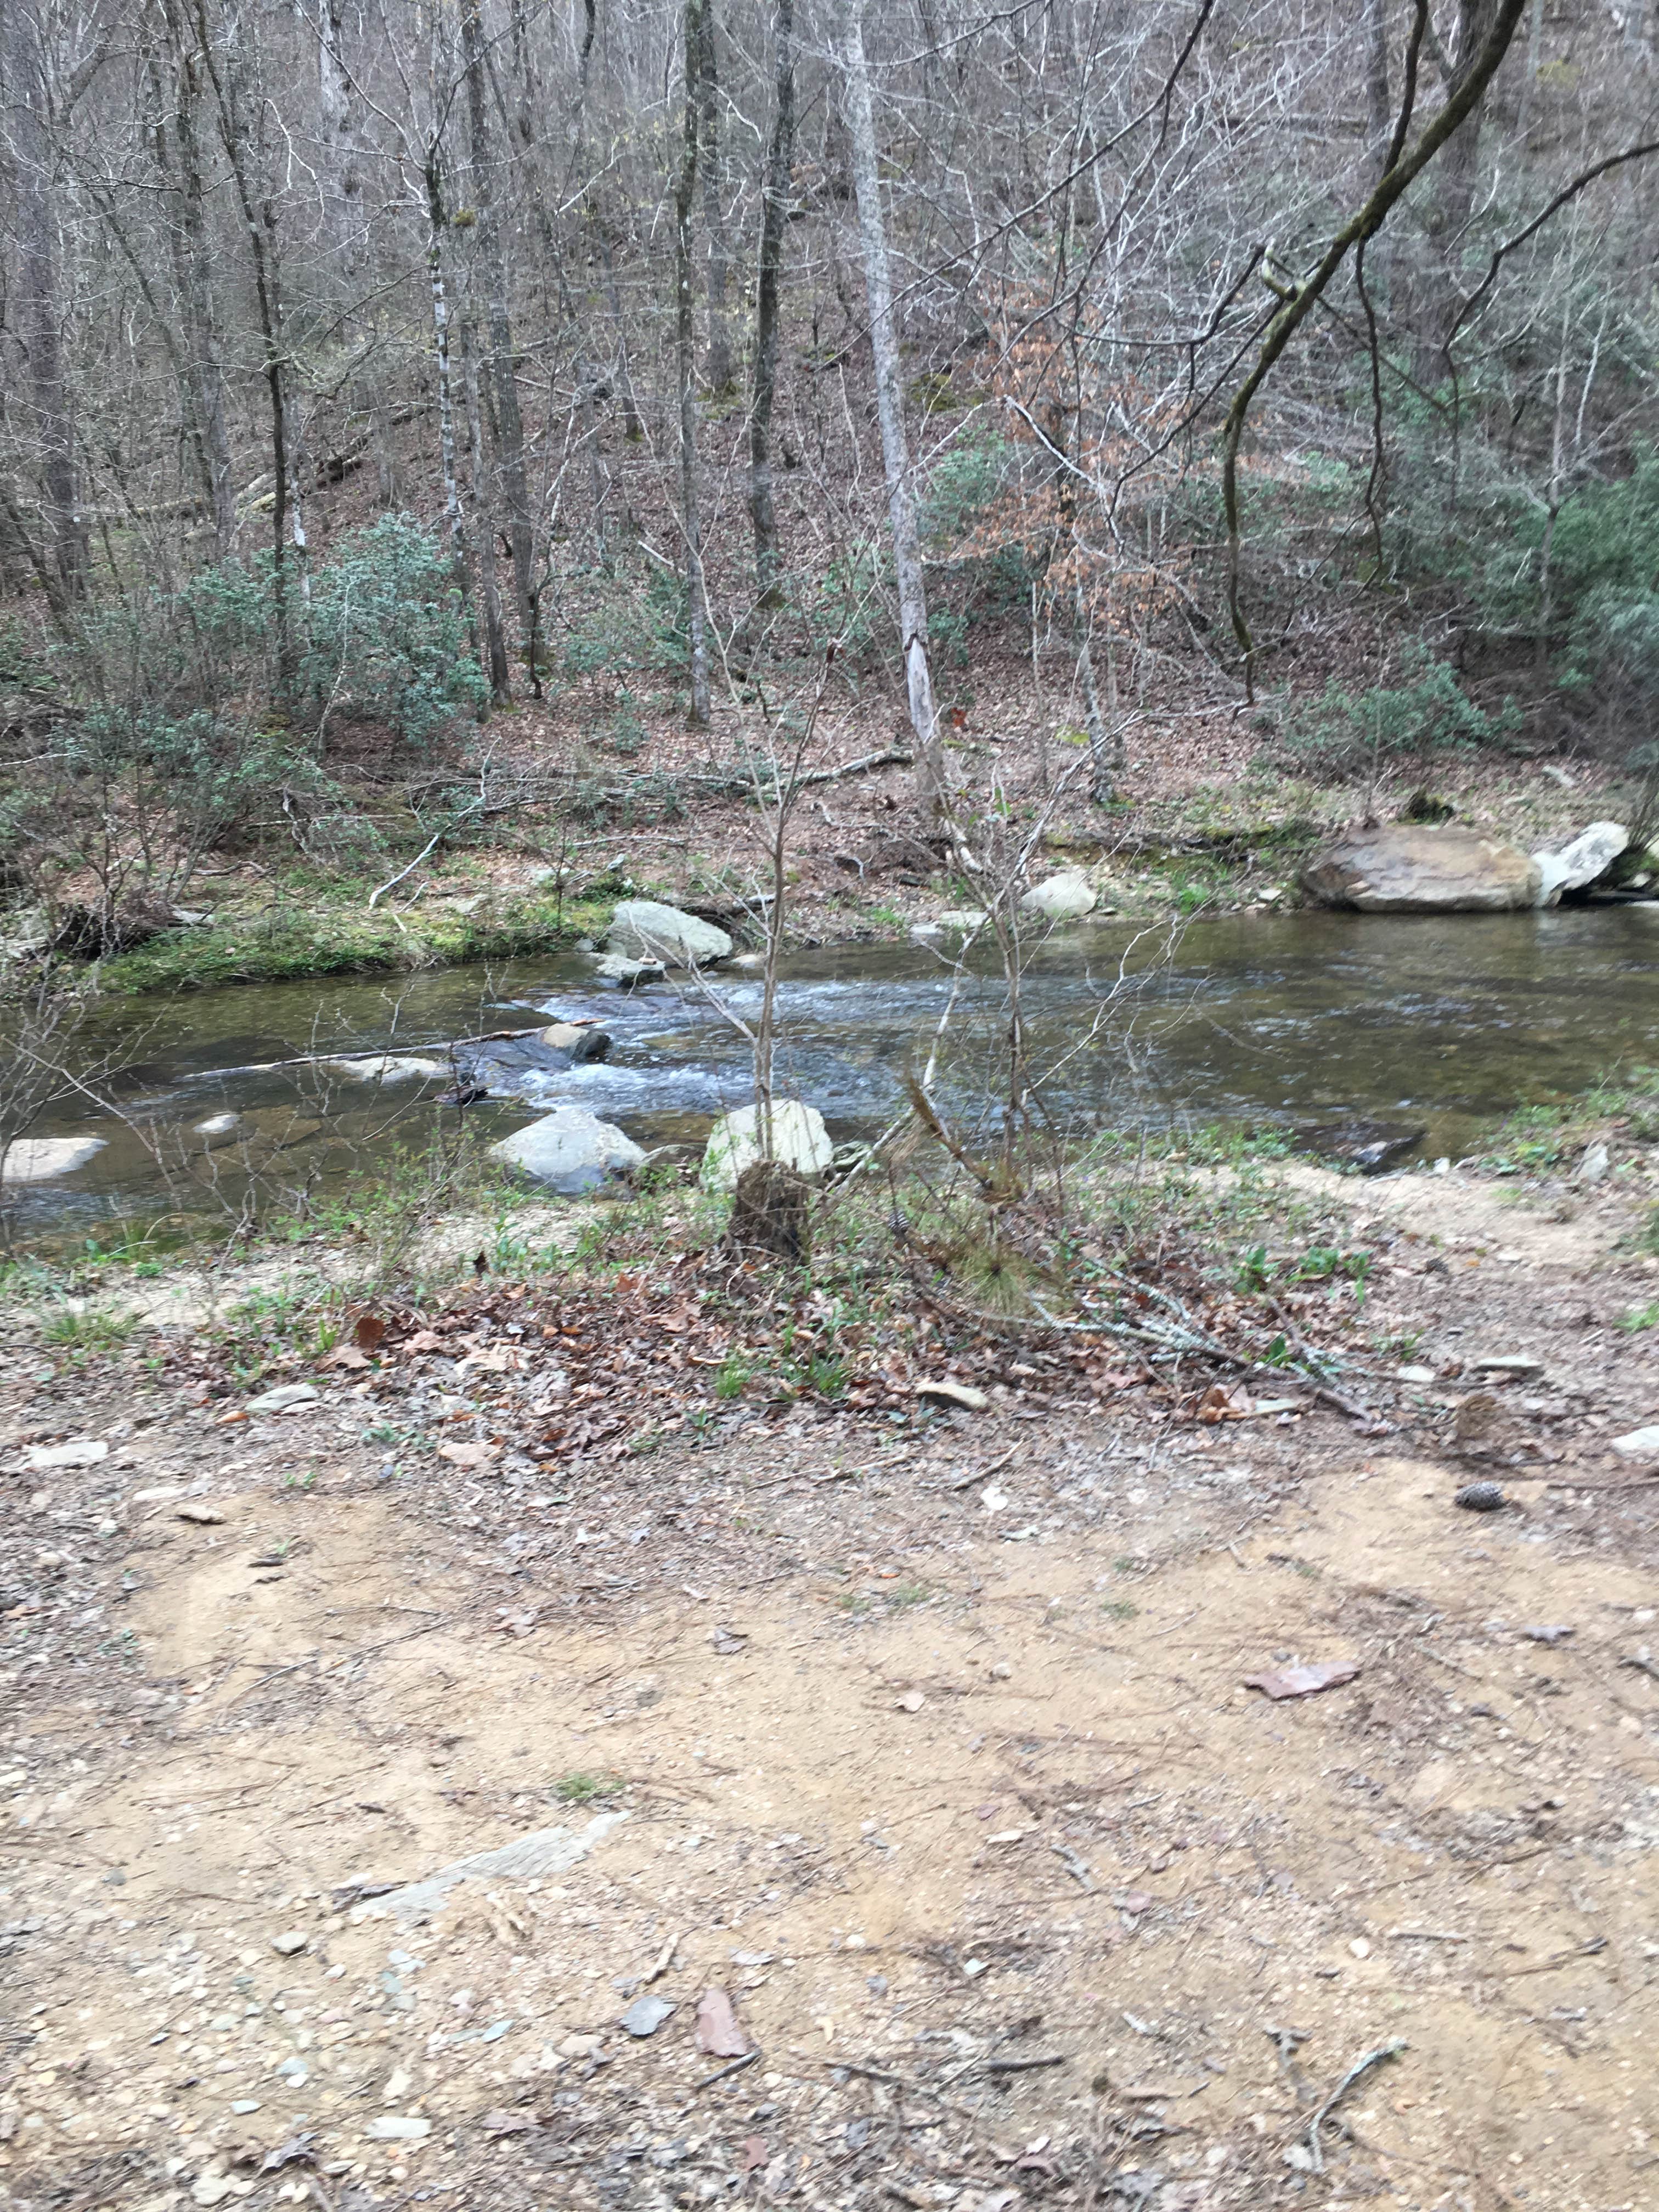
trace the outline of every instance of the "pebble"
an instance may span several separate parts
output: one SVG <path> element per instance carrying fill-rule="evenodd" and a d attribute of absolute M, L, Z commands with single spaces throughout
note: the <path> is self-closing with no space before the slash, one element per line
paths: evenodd
<path fill-rule="evenodd" d="M 1501 1510 L 1507 1502 L 1503 1488 L 1496 1482 L 1483 1480 L 1465 1485 L 1455 1492 L 1454 1502 L 1458 1507 L 1469 1511 L 1484 1513 Z"/>
<path fill-rule="evenodd" d="M 271 1948 L 280 1955 L 285 1957 L 294 1956 L 306 1949 L 308 1939 L 303 1932 L 291 1929 L 272 1939 Z"/>
<path fill-rule="evenodd" d="M 259 2100 L 242 2099 L 232 2101 L 230 2108 L 232 2113 L 240 2116 L 245 2116 L 258 2112 L 260 2108 Z"/>
<path fill-rule="evenodd" d="M 1612 1449 L 1624 1457 L 1635 1460 L 1649 1460 L 1659 1462 L 1659 1425 L 1650 1425 L 1612 1440 Z"/>
<path fill-rule="evenodd" d="M 370 2122 L 366 2131 L 370 2140 L 413 2142 L 424 2141 L 431 2131 L 431 2122 L 422 2118 L 388 2114 L 377 2117 Z"/>
<path fill-rule="evenodd" d="M 638 2039 L 650 2037 L 677 2009 L 672 2002 L 656 1996 L 647 1995 L 637 1998 L 622 2016 L 620 2024 L 629 2035 Z"/>

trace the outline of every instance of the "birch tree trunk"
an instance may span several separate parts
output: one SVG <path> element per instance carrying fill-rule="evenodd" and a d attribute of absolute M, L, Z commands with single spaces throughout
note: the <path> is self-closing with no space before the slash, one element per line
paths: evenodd
<path fill-rule="evenodd" d="M 771 435 L 780 339 L 779 289 L 795 137 L 795 48 L 793 0 L 778 0 L 775 25 L 775 112 L 763 183 L 757 278 L 756 346 L 750 426 L 750 507 L 754 538 L 757 605 L 763 609 L 775 608 L 781 601 L 781 568 L 773 491 Z"/>
<path fill-rule="evenodd" d="M 710 724 L 711 711 L 696 447 L 697 416 L 693 289 L 693 212 L 699 154 L 700 76 L 703 43 L 702 24 L 706 0 L 684 0 L 684 137 L 676 191 L 676 325 L 679 411 L 681 498 L 691 696 L 691 720 L 701 728 Z"/>
<path fill-rule="evenodd" d="M 845 82 L 845 111 L 862 250 L 909 714 L 918 748 L 918 798 L 928 815 L 937 819 L 946 799 L 943 755 L 931 678 L 927 599 L 912 496 L 897 331 L 893 309 L 885 217 L 881 200 L 871 88 L 863 37 L 862 0 L 846 0 L 842 52 Z"/>

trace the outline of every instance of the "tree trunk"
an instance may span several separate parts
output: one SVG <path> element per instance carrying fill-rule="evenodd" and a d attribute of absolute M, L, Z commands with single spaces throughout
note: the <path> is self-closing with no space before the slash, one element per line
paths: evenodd
<path fill-rule="evenodd" d="M 526 483 L 522 421 L 516 382 L 506 267 L 496 213 L 489 125 L 484 50 L 478 0 L 462 0 L 459 20 L 467 83 L 472 184 L 478 253 L 484 272 L 489 337 L 489 368 L 501 487 L 507 505 L 516 606 L 521 634 L 528 637 L 533 550 Z"/>
<path fill-rule="evenodd" d="M 447 538 L 471 622 L 474 601 L 472 573 L 465 514 L 461 506 L 457 465 L 448 296 L 442 256 L 443 203 L 438 151 L 434 143 L 427 148 L 424 178 L 428 211 L 428 270 L 433 324 L 439 419 L 439 441 Z"/>
<path fill-rule="evenodd" d="M 721 138 L 719 113 L 716 39 L 714 0 L 703 0 L 699 44 L 700 160 L 702 182 L 703 216 L 708 241 L 708 382 L 712 392 L 723 396 L 732 387 L 733 372 L 727 306 L 727 254 L 722 202 Z"/>
<path fill-rule="evenodd" d="M 676 241 L 677 362 L 678 382 L 682 525 L 684 535 L 692 723 L 707 727 L 711 719 L 696 447 L 697 414 L 693 301 L 693 211 L 699 153 L 700 71 L 703 46 L 702 22 L 706 0 L 684 0 L 684 137 L 675 198 Z"/>
<path fill-rule="evenodd" d="M 58 585 L 67 600 L 82 597 L 87 586 L 88 527 L 82 514 L 63 354 L 58 258 L 47 129 L 48 88 L 41 22 L 25 0 L 5 0 L 4 70 L 9 85 L 20 329 L 27 367 L 29 398 L 37 429 L 40 477 L 46 539 Z"/>
<path fill-rule="evenodd" d="M 477 351 L 471 325 L 463 320 L 460 334 L 471 469 L 473 511 L 483 519 L 478 533 L 479 592 L 484 620 L 487 663 L 493 704 L 511 703 L 510 671 L 496 568 L 495 533 L 490 520 L 494 507 L 479 398 Z M 526 637 L 529 635 L 530 610 L 526 605 Z"/>
<path fill-rule="evenodd" d="M 941 812 L 946 796 L 942 751 L 928 657 L 928 623 L 925 584 L 912 501 L 897 331 L 893 311 L 884 212 L 881 202 L 872 97 L 863 39 L 862 0 L 846 0 L 843 60 L 846 79 L 846 118 L 865 268 L 866 283 L 909 714 L 918 747 L 919 799 L 931 817 Z"/>
<path fill-rule="evenodd" d="M 777 0 L 775 23 L 775 106 L 763 185 L 757 295 L 757 331 L 750 430 L 750 508 L 754 536 L 757 603 L 761 608 L 774 609 L 781 602 L 781 568 L 773 493 L 771 434 L 780 338 L 779 293 L 795 136 L 793 0 Z"/>

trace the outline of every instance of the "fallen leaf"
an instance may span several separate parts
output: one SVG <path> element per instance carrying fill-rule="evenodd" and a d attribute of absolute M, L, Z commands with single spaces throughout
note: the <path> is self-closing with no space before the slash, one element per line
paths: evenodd
<path fill-rule="evenodd" d="M 378 1349 L 386 1333 L 386 1322 L 378 1316 L 367 1312 L 358 1316 L 354 1327 L 354 1336 L 356 1346 L 364 1352 L 372 1352 Z"/>
<path fill-rule="evenodd" d="M 1249 1417 L 1254 1410 L 1253 1402 L 1248 1391 L 1240 1384 L 1215 1384 L 1206 1393 L 1198 1407 L 1198 1419 L 1209 1425 L 1228 1419 L 1242 1419 Z"/>
<path fill-rule="evenodd" d="M 923 1709 L 927 1701 L 924 1694 L 918 1690 L 913 1689 L 902 1694 L 896 1701 L 896 1709 L 912 1714 Z"/>
<path fill-rule="evenodd" d="M 368 1370 L 370 1363 L 362 1351 L 349 1346 L 340 1347 L 330 1355 L 325 1364 L 331 1369 L 355 1371 Z"/>
<path fill-rule="evenodd" d="M 1244 1686 L 1257 1688 L 1274 1700 L 1307 1696 L 1352 1680 L 1360 1670 L 1358 1662 L 1344 1661 L 1285 1668 L 1244 1678 Z"/>
<path fill-rule="evenodd" d="M 246 1423 L 248 1417 L 246 1412 L 239 1407 L 229 1410 L 216 1417 L 216 1425 L 224 1425 Z"/>
<path fill-rule="evenodd" d="M 710 1986 L 698 2000 L 696 2021 L 696 2039 L 699 2048 L 712 2057 L 732 2058 L 746 2056 L 749 2046 L 737 2020 L 728 1993 L 718 1986 Z"/>
<path fill-rule="evenodd" d="M 482 1469 L 489 1466 L 499 1455 L 500 1447 L 486 1443 L 472 1442 L 440 1444 L 437 1448 L 438 1455 L 463 1468 Z"/>
<path fill-rule="evenodd" d="M 769 2154 L 764 2139 L 756 2135 L 744 2139 L 742 2147 L 741 2174 L 744 2179 L 767 2163 Z"/>

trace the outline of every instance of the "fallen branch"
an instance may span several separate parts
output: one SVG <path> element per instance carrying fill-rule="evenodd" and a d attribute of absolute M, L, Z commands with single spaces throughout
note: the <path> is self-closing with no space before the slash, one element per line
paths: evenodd
<path fill-rule="evenodd" d="M 1408 2046 L 1403 2039 L 1395 2039 L 1364 2055 L 1352 2066 L 1314 2112 L 1307 2124 L 1306 2133 L 1314 2172 L 1322 2173 L 1325 2168 L 1320 2132 L 1324 2121 L 1348 2092 L 1368 2072 L 1379 2064 L 1400 2056 Z"/>

